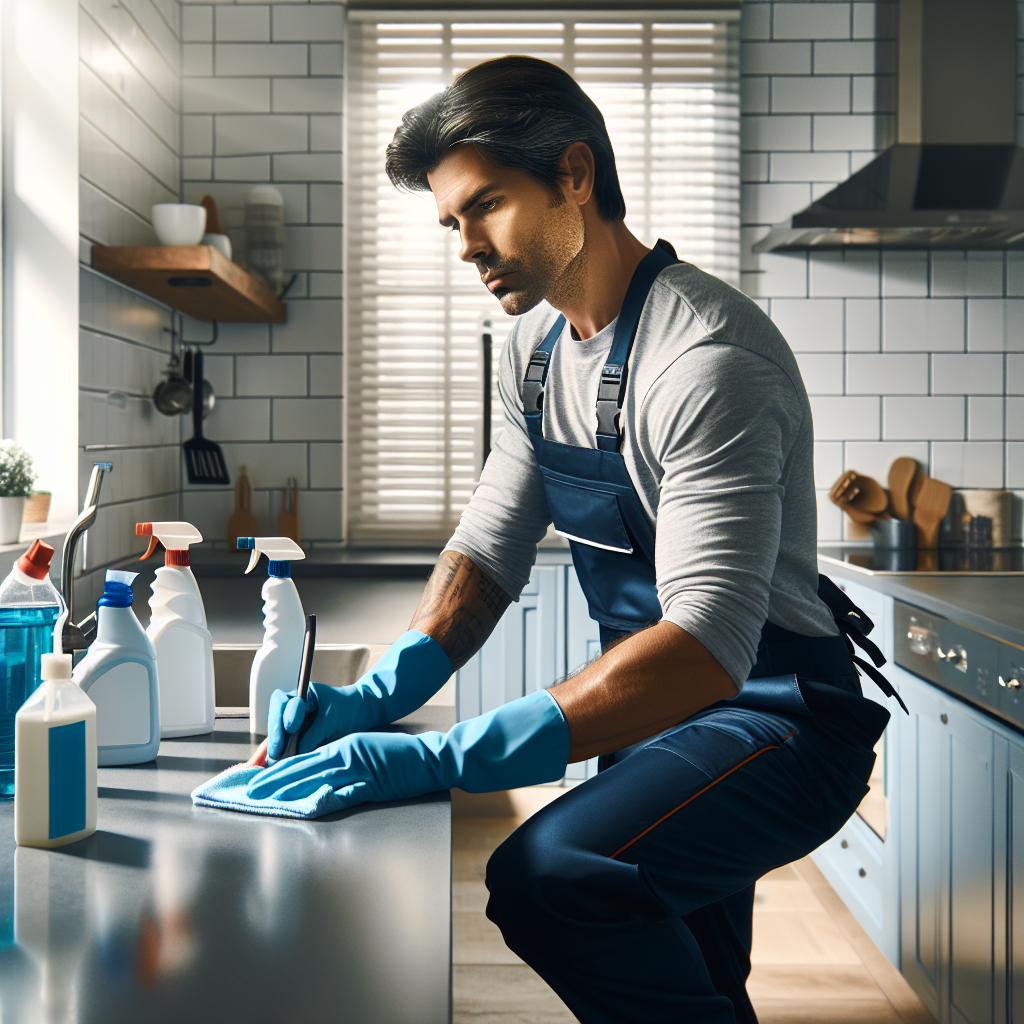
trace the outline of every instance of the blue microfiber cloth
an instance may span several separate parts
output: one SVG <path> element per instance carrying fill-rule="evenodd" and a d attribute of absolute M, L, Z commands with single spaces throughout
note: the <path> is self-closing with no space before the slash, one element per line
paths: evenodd
<path fill-rule="evenodd" d="M 195 789 L 191 795 L 194 804 L 257 814 L 305 819 L 317 818 L 344 808 L 346 804 L 327 783 L 305 798 L 290 800 L 278 800 L 273 798 L 253 799 L 247 795 L 247 788 L 252 779 L 264 769 L 260 767 L 240 765 L 228 769 Z"/>
<path fill-rule="evenodd" d="M 458 786 L 470 792 L 488 792 L 551 781 L 564 774 L 570 748 L 568 727 L 560 708 L 548 691 L 540 690 L 453 727 L 448 733 L 430 732 L 415 735 L 387 732 L 354 732 L 308 752 L 285 759 L 266 769 L 248 765 L 235 766 L 192 792 L 194 803 L 252 813 L 309 819 L 363 803 L 405 799 Z"/>

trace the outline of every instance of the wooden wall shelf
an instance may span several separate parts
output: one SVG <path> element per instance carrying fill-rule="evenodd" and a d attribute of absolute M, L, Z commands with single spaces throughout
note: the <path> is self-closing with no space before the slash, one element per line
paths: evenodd
<path fill-rule="evenodd" d="M 268 323 L 286 323 L 286 306 L 266 286 L 211 246 L 108 247 L 95 245 L 92 260 L 95 269 L 188 315 L 202 321 Z"/>

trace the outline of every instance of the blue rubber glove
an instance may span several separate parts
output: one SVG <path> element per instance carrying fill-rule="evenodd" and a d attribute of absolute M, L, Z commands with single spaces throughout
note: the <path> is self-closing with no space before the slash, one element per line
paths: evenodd
<path fill-rule="evenodd" d="M 449 657 L 435 640 L 418 630 L 409 630 L 394 643 L 377 663 L 354 684 L 342 688 L 316 683 L 310 685 L 305 703 L 298 698 L 295 691 L 275 690 L 271 696 L 268 719 L 268 762 L 275 761 L 282 756 L 290 734 L 298 731 L 308 717 L 312 720 L 300 739 L 299 752 L 304 753 L 349 733 L 371 730 L 388 724 L 418 709 L 445 684 L 453 670 Z"/>
<path fill-rule="evenodd" d="M 317 793 L 331 798 L 326 803 L 333 811 L 363 803 L 404 799 L 457 786 L 469 792 L 489 792 L 553 781 L 564 775 L 569 753 L 569 729 L 554 698 L 545 689 L 515 700 L 493 711 L 456 725 L 447 733 L 429 732 L 417 735 L 386 732 L 349 734 L 310 753 L 290 757 L 254 776 L 247 789 L 249 799 L 301 800 Z"/>

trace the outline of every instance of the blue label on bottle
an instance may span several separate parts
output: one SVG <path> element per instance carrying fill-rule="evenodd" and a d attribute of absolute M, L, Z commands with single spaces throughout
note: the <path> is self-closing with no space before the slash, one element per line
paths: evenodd
<path fill-rule="evenodd" d="M 48 729 L 49 743 L 49 839 L 55 839 L 84 829 L 86 825 L 86 722 L 82 720 Z"/>

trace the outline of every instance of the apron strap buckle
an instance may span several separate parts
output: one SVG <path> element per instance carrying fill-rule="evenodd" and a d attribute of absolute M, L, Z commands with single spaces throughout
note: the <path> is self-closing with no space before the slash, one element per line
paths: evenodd
<path fill-rule="evenodd" d="M 551 352 L 566 323 L 565 317 L 560 314 L 555 320 L 541 344 L 531 355 L 522 386 L 522 397 L 528 429 L 539 436 L 542 432 L 541 415 L 543 397 L 549 366 Z"/>
<path fill-rule="evenodd" d="M 626 369 L 623 365 L 609 363 L 604 366 L 599 387 L 597 403 L 597 437 L 598 447 L 604 450 L 617 450 L 619 444 L 621 399 L 625 383 Z"/>
<path fill-rule="evenodd" d="M 522 393 L 525 415 L 540 413 L 542 406 L 550 352 L 539 349 L 532 354 L 529 362 L 523 384 Z"/>

